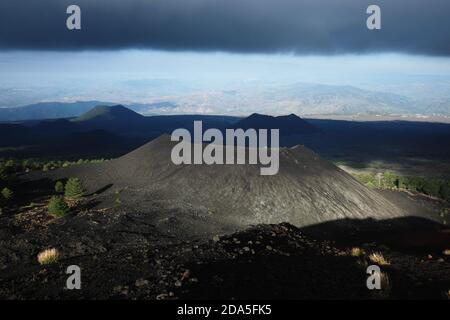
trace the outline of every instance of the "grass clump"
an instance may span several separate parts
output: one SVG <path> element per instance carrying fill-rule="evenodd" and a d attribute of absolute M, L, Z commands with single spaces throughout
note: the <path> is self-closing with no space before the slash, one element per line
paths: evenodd
<path fill-rule="evenodd" d="M 381 266 L 382 265 L 390 265 L 390 262 L 386 259 L 384 257 L 381 252 L 375 252 L 369 255 L 369 259 L 371 262 Z"/>
<path fill-rule="evenodd" d="M 56 217 L 62 217 L 68 214 L 70 210 L 67 204 L 62 196 L 53 196 L 50 200 L 48 206 L 48 211 L 51 216 Z"/>
<path fill-rule="evenodd" d="M 57 262 L 59 257 L 59 253 L 57 249 L 53 248 L 49 249 L 47 249 L 43 251 L 38 254 L 37 259 L 40 265 L 47 265 L 52 264 Z"/>
<path fill-rule="evenodd" d="M 350 251 L 350 255 L 353 257 L 359 257 L 365 254 L 364 250 L 358 247 L 352 247 Z"/>

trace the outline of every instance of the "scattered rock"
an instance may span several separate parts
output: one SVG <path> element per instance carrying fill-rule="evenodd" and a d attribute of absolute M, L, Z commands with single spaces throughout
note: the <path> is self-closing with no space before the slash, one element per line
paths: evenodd
<path fill-rule="evenodd" d="M 149 281 L 141 278 L 142 279 L 137 279 L 135 283 L 136 288 L 137 287 L 141 287 L 146 286 L 149 284 Z"/>
<path fill-rule="evenodd" d="M 156 297 L 156 300 L 164 300 L 168 298 L 169 296 L 169 295 L 165 293 L 160 293 L 162 294 L 158 294 Z"/>
<path fill-rule="evenodd" d="M 183 274 L 182 273 L 181 281 L 183 281 L 189 278 L 190 276 L 190 270 L 186 269 L 188 270 L 185 270 Z"/>

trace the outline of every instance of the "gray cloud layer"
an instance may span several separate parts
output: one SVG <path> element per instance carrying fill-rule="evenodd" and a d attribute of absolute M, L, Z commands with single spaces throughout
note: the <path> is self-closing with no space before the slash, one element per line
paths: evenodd
<path fill-rule="evenodd" d="M 283 52 L 294 52 L 300 54 L 324 54 L 386 52 L 399 52 L 432 55 L 450 56 L 450 0 L 145 0 L 0 0 L 0 49 L 24 49 L 65 50 L 147 48 L 171 50 L 250 52 L 260 53 Z M 67 6 L 71 4 L 78 4 L 82 10 L 82 31 L 68 31 L 65 26 Z M 378 4 L 382 10 L 382 31 L 369 31 L 366 27 L 366 8 L 371 4 Z"/>

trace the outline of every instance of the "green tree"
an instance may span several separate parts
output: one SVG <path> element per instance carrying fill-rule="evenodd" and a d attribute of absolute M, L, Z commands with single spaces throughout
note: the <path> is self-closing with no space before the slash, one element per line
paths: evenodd
<path fill-rule="evenodd" d="M 397 185 L 397 177 L 393 173 L 388 171 L 383 174 L 382 183 L 384 188 L 395 188 Z"/>
<path fill-rule="evenodd" d="M 61 196 L 53 196 L 50 200 L 48 206 L 48 211 L 50 215 L 56 217 L 60 217 L 64 216 L 68 214 L 70 209 L 64 200 L 65 199 Z"/>
<path fill-rule="evenodd" d="M 64 191 L 64 185 L 61 181 L 57 181 L 55 185 L 55 191 L 58 193 L 63 193 Z"/>
<path fill-rule="evenodd" d="M 423 192 L 428 195 L 433 196 L 439 196 L 440 186 L 439 182 L 433 179 L 427 179 L 429 180 L 425 180 L 423 184 Z"/>
<path fill-rule="evenodd" d="M 450 183 L 446 183 L 442 185 L 441 184 L 440 191 L 440 197 L 448 201 L 450 200 Z"/>
<path fill-rule="evenodd" d="M 71 199 L 78 199 L 85 195 L 86 190 L 82 182 L 79 178 L 69 178 L 65 186 L 65 196 Z"/>

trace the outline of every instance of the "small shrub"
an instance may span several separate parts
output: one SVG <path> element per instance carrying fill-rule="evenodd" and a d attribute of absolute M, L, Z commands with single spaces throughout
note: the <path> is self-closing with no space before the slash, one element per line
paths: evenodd
<path fill-rule="evenodd" d="M 55 185 L 55 191 L 58 193 L 63 193 L 64 191 L 64 185 L 61 181 L 57 181 Z"/>
<path fill-rule="evenodd" d="M 48 211 L 51 216 L 57 217 L 61 217 L 67 215 L 69 212 L 69 208 L 62 196 L 53 196 L 50 200 L 48 206 Z"/>
<path fill-rule="evenodd" d="M 384 256 L 379 252 L 375 252 L 369 255 L 369 259 L 371 262 L 381 266 L 382 265 L 390 265 L 390 262 L 384 258 Z"/>
<path fill-rule="evenodd" d="M 2 196 L 5 200 L 11 200 L 13 198 L 14 194 L 10 189 L 5 187 L 6 188 L 3 188 L 1 192 Z"/>
<path fill-rule="evenodd" d="M 37 257 L 39 264 L 44 265 L 48 265 L 57 262 L 59 257 L 59 252 L 54 248 L 50 249 L 47 249 L 39 253 Z"/>
<path fill-rule="evenodd" d="M 78 199 L 85 195 L 86 190 L 82 182 L 79 178 L 70 178 L 67 182 L 65 186 L 65 196 L 71 199 Z"/>

